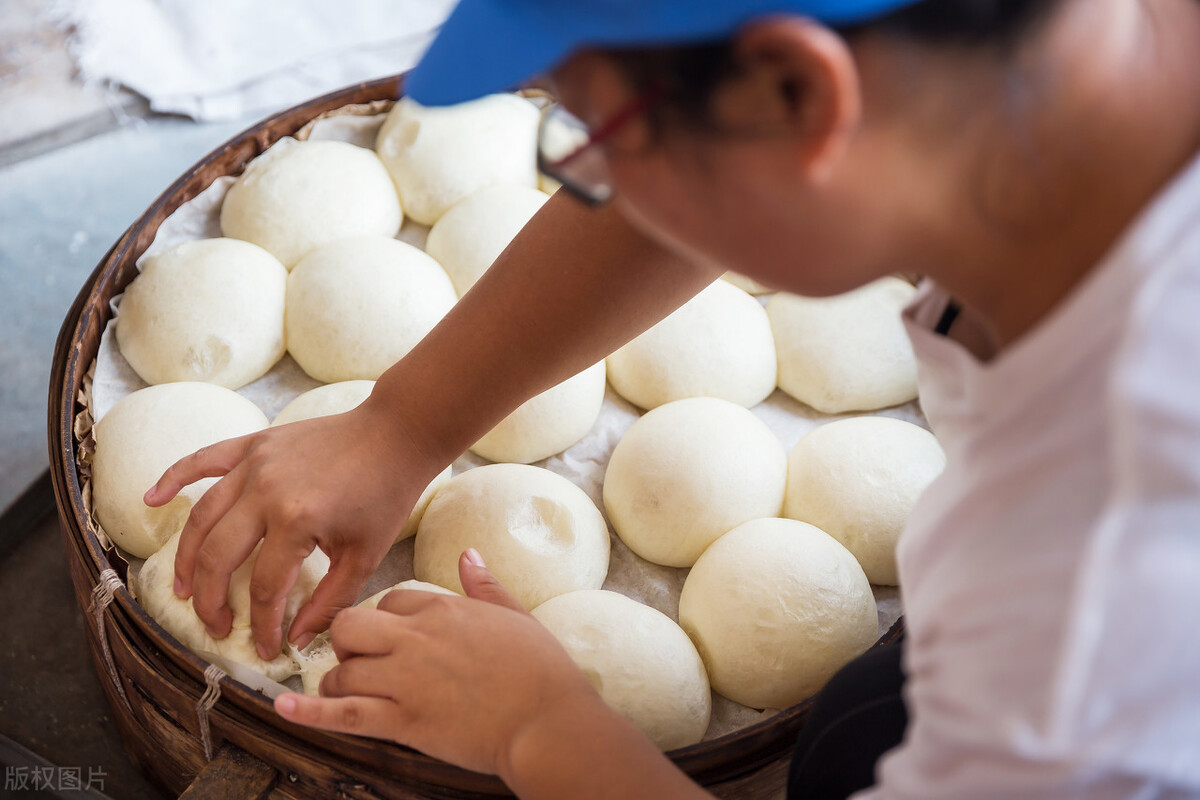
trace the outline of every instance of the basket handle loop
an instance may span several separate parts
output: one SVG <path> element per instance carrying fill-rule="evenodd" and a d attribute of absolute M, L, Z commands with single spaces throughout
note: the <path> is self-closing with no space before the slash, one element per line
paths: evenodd
<path fill-rule="evenodd" d="M 108 640 L 104 619 L 104 612 L 113 600 L 115 591 L 123 586 L 121 579 L 112 568 L 106 568 L 100 574 L 98 583 L 93 589 L 87 611 L 92 616 L 101 646 L 103 656 L 110 678 L 127 710 L 132 714 L 132 709 L 123 685 L 118 676 Z"/>
<path fill-rule="evenodd" d="M 204 675 L 206 686 L 205 691 L 197 703 L 197 715 L 201 739 L 206 761 L 213 761 L 213 748 L 208 715 L 220 698 L 221 692 L 220 682 L 222 678 L 226 677 L 227 673 L 215 664 L 210 664 L 205 670 Z"/>

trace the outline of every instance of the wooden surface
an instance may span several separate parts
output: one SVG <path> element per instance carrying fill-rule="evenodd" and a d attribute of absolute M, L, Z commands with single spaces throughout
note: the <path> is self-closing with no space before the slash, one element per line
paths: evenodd
<path fill-rule="evenodd" d="M 214 755 L 214 759 L 198 774 L 196 778 L 180 796 L 179 800 L 260 800 L 270 794 L 278 777 L 278 772 L 272 767 L 231 745 L 225 745 Z"/>

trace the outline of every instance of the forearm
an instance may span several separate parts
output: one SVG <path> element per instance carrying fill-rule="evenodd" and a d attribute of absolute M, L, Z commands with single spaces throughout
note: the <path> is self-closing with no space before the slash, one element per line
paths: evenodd
<path fill-rule="evenodd" d="M 385 404 L 394 414 L 404 416 L 411 435 L 419 436 L 432 459 L 446 463 L 465 450 L 520 403 L 593 364 L 671 312 L 718 276 L 711 269 L 686 263 L 635 231 L 613 207 L 589 210 L 561 192 L 546 204 L 501 256 L 431 333 L 380 379 L 372 400 Z"/>
<path fill-rule="evenodd" d="M 500 776 L 521 800 L 546 800 L 569 797 L 575 800 L 699 800 L 712 798 L 677 768 L 642 734 L 630 723 L 603 704 L 598 696 L 571 706 L 560 706 L 539 720 L 537 726 L 523 733 L 513 744 Z"/>

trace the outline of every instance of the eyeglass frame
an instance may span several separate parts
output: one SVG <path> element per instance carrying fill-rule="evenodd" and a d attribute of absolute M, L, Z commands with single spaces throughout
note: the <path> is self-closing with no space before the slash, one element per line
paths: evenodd
<path fill-rule="evenodd" d="M 604 179 L 590 184 L 568 174 L 564 169 L 584 155 L 611 138 L 628 123 L 650 109 L 665 93 L 665 87 L 657 82 L 633 98 L 592 131 L 560 103 L 556 101 L 545 109 L 539 127 L 537 146 L 537 163 L 539 171 L 546 176 L 558 182 L 574 196 L 589 206 L 596 207 L 604 205 L 611 200 L 615 192 L 607 171 Z M 546 154 L 546 138 L 547 122 L 556 111 L 569 115 L 579 123 L 581 129 L 588 131 L 587 140 L 561 158 L 550 160 Z"/>

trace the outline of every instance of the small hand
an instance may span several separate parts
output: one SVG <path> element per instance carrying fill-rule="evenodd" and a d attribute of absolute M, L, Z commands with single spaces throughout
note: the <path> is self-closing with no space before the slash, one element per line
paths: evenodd
<path fill-rule="evenodd" d="M 296 581 L 302 560 L 319 546 L 330 558 L 331 569 L 292 623 L 288 637 L 301 648 L 330 623 L 337 612 L 352 603 L 393 542 L 419 495 L 437 469 L 423 469 L 418 447 L 408 447 L 402 432 L 370 400 L 351 412 L 281 426 L 209 446 L 175 463 L 145 495 L 146 504 L 157 507 L 170 501 L 181 488 L 201 478 L 223 476 L 194 506 L 181 534 L 175 565 L 175 593 L 182 598 L 192 597 L 196 613 L 215 639 L 228 635 L 233 619 L 226 598 L 231 574 L 261 545 L 250 583 L 252 629 L 260 656 L 268 660 L 280 653 L 286 595 Z"/>
<path fill-rule="evenodd" d="M 503 589 L 472 550 L 461 557 L 458 569 L 467 598 L 409 590 L 392 592 L 381 601 L 377 610 L 350 608 L 337 615 L 330 632 L 340 663 L 323 677 L 320 697 L 286 693 L 275 700 L 276 711 L 289 721 L 320 728 L 392 740 L 471 770 L 504 775 L 514 745 L 525 732 L 548 717 L 568 717 L 584 725 L 590 712 L 611 713 L 554 637 Z"/>

